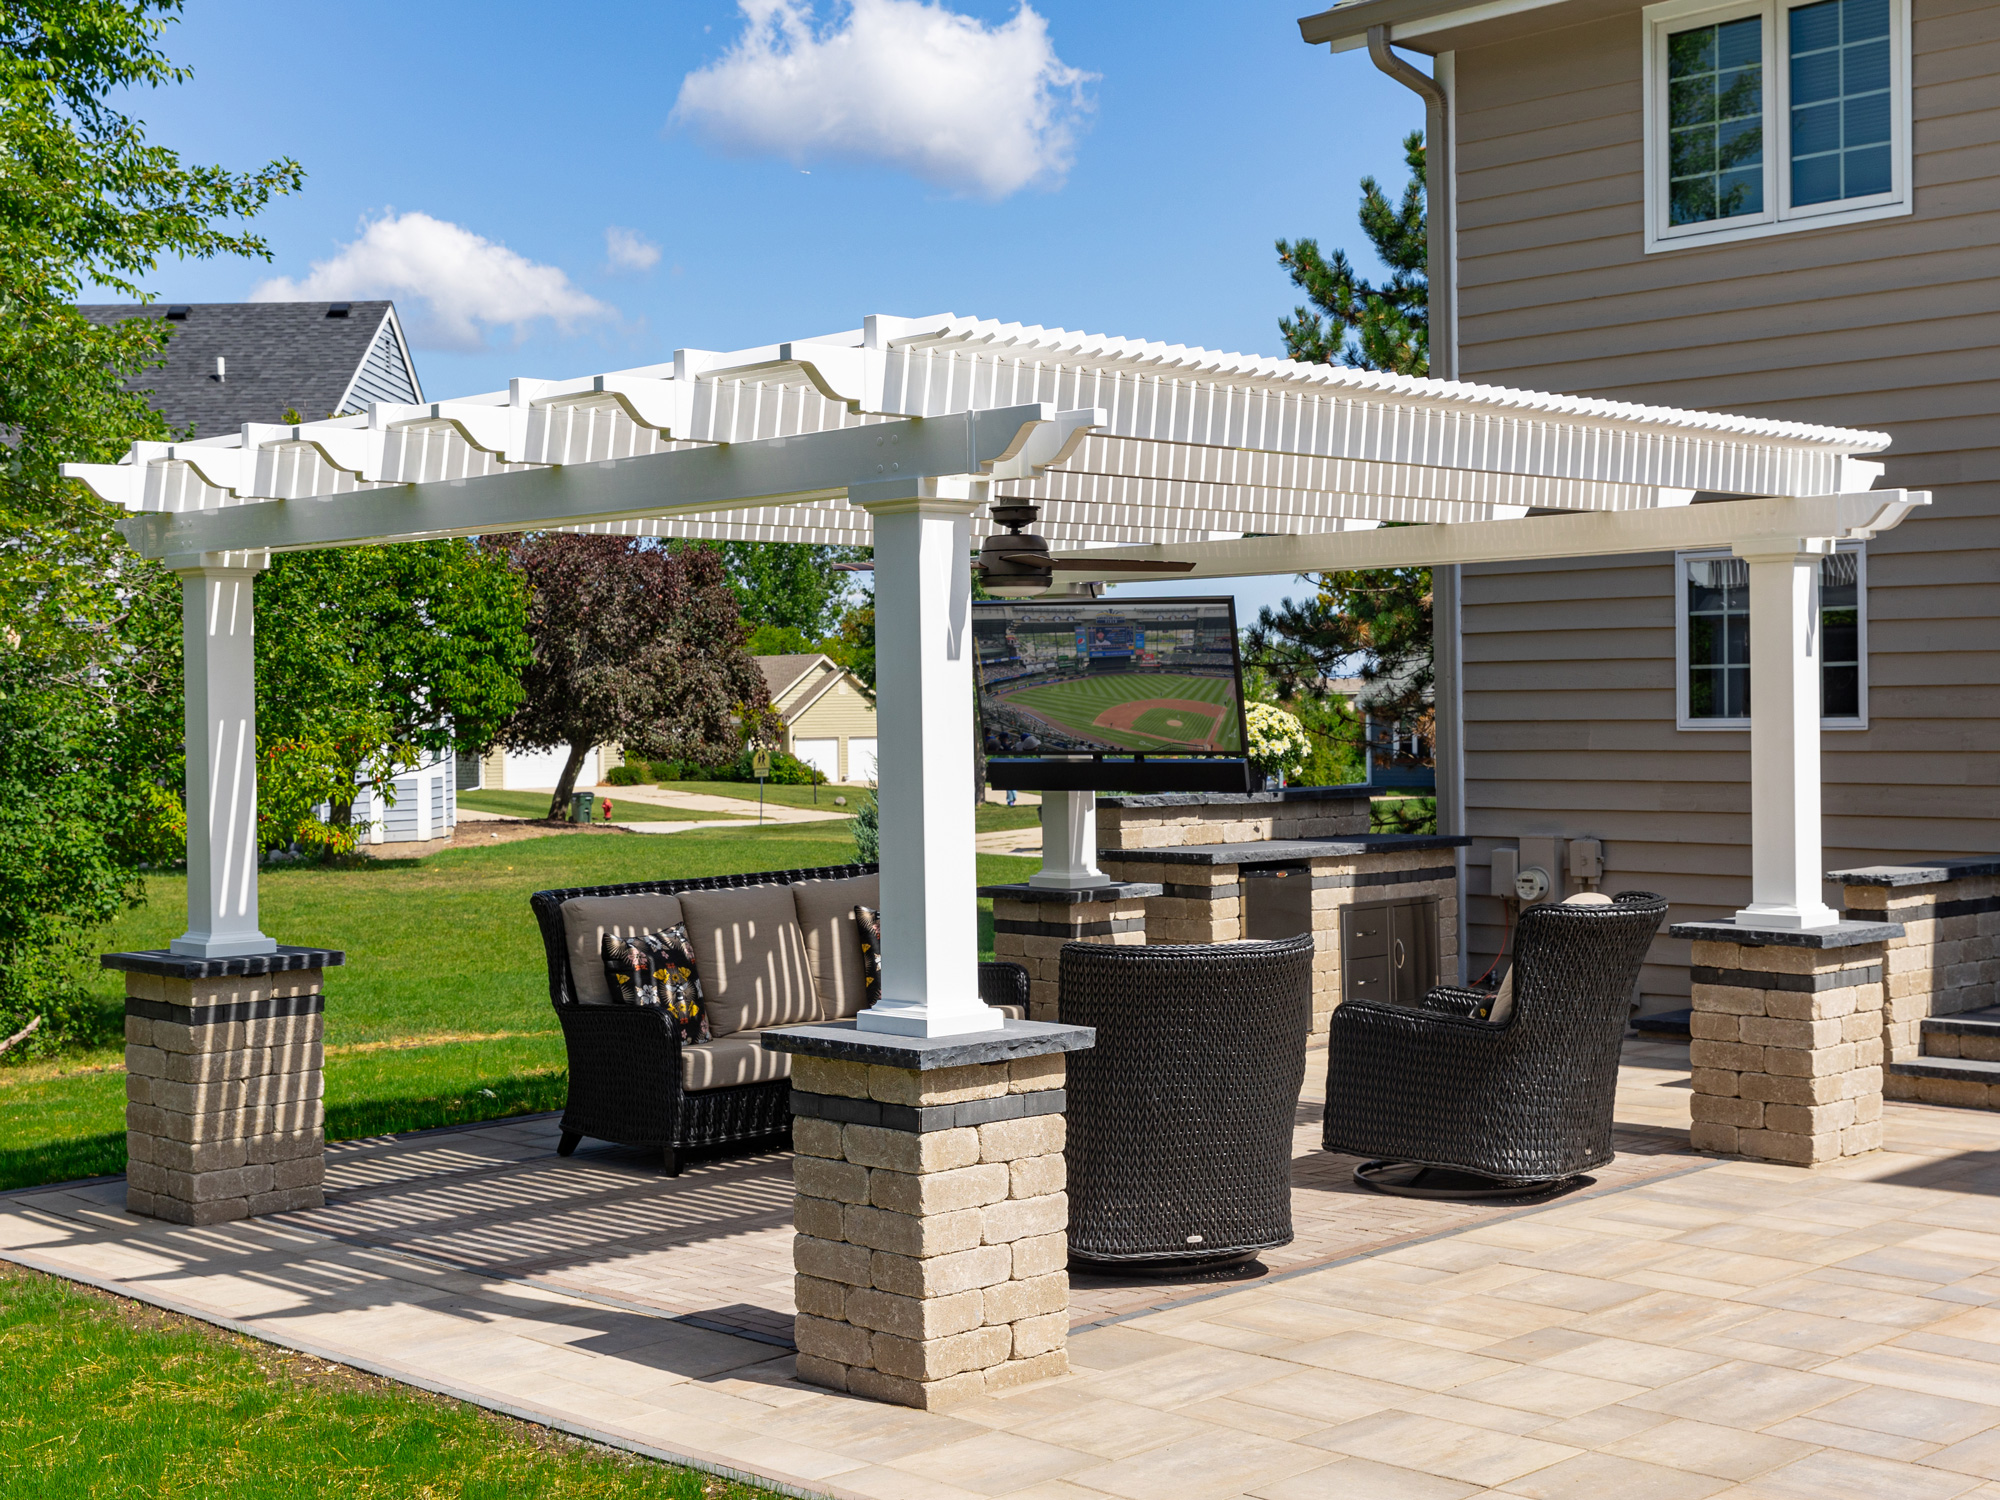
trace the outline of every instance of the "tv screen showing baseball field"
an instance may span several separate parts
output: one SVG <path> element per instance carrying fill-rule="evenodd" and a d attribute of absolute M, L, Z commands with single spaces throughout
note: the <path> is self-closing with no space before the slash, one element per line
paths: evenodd
<path fill-rule="evenodd" d="M 973 611 L 982 738 L 989 757 L 1090 754 L 1243 755 L 1243 718 L 1233 599 L 1222 599 L 1118 600 L 1083 599 L 1058 603 L 976 602 Z"/>

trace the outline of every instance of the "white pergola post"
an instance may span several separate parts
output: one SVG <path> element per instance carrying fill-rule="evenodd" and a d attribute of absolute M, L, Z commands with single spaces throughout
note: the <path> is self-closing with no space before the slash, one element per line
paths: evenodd
<path fill-rule="evenodd" d="M 182 581 L 183 606 L 188 894 L 188 930 L 169 944 L 173 954 L 204 958 L 272 954 L 278 945 L 259 930 L 253 579 L 268 563 L 268 553 L 210 553 L 169 562 Z"/>
<path fill-rule="evenodd" d="M 971 519 L 986 499 L 984 482 L 946 478 L 851 487 L 850 499 L 872 515 L 876 588 L 878 786 L 883 944 L 882 1000 L 856 1017 L 859 1029 L 925 1038 L 1000 1029 L 1006 1017 L 979 1000 L 970 557 Z"/>
<path fill-rule="evenodd" d="M 1027 881 L 1030 886 L 1048 889 L 1088 889 L 1113 883 L 1096 865 L 1097 841 L 1096 793 L 1092 791 L 1044 791 L 1040 816 L 1043 841 L 1042 867 Z"/>
<path fill-rule="evenodd" d="M 1752 900 L 1734 919 L 1745 927 L 1804 929 L 1835 925 L 1841 918 L 1821 898 L 1822 873 L 1820 728 L 1821 700 L 1818 571 L 1822 553 L 1832 543 L 1799 541 L 1780 548 L 1738 544 L 1737 551 L 1748 564 L 1750 621 Z"/>

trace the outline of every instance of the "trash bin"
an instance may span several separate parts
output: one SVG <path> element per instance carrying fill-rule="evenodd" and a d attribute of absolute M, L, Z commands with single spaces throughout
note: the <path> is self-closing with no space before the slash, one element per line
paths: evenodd
<path fill-rule="evenodd" d="M 594 793 L 587 791 L 576 791 L 572 798 L 571 821 L 575 823 L 588 823 L 592 821 Z"/>

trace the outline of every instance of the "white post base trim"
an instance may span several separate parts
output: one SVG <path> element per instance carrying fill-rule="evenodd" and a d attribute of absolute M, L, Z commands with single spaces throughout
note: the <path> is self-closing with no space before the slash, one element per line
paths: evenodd
<path fill-rule="evenodd" d="M 962 1035 L 1001 1030 L 1009 1019 L 1001 1010 L 976 1002 L 970 1008 L 957 1004 L 898 1003 L 886 1000 L 856 1015 L 856 1030 L 927 1038 Z"/>
<path fill-rule="evenodd" d="M 261 955 L 275 952 L 278 946 L 275 941 L 260 934 L 252 937 L 216 937 L 200 936 L 191 933 L 171 940 L 168 950 L 175 955 L 202 958 L 224 958 Z"/>
<path fill-rule="evenodd" d="M 1045 889 L 1090 889 L 1114 883 L 1096 865 L 1097 834 L 1096 793 L 1091 791 L 1052 791 L 1043 793 L 1041 816 L 1043 839 L 1043 863 L 1041 869 L 1029 877 L 1027 885 Z"/>
<path fill-rule="evenodd" d="M 1736 912 L 1733 919 L 1738 926 L 1746 928 L 1763 928 L 1788 931 L 1810 930 L 1838 925 L 1843 919 L 1839 913 L 1823 904 L 1766 904 L 1754 903 Z"/>

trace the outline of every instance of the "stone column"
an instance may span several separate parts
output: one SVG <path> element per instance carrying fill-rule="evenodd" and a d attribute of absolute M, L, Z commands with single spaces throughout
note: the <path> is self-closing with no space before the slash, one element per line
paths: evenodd
<path fill-rule="evenodd" d="M 797 1373 L 806 1382 L 925 1410 L 1067 1372 L 1068 1295 L 1063 1053 L 1092 1045 L 1092 1029 L 1010 1020 L 1002 1030 L 969 1038 L 894 1038 L 838 1022 L 766 1032 L 764 1046 L 792 1053 Z"/>
<path fill-rule="evenodd" d="M 1905 935 L 1889 941 L 1885 1025 L 1890 1097 L 1923 1098 L 1914 1078 L 1896 1079 L 1894 1065 L 1914 1062 L 1926 1053 L 1949 1056 L 1949 1033 L 1934 1034 L 1927 1049 L 1922 1023 L 2000 1004 L 2000 860 L 1948 860 L 1909 866 L 1881 866 L 1830 872 L 1827 878 L 1842 883 L 1845 920 L 1900 924 Z"/>
<path fill-rule="evenodd" d="M 187 958 L 161 951 L 113 953 L 100 961 L 126 974 L 128 1211 L 182 1224 L 201 1225 L 323 1206 L 323 970 L 345 962 L 340 951 L 281 947 L 269 954 L 225 959 Z"/>
<path fill-rule="evenodd" d="M 994 899 L 995 958 L 1021 964 L 1030 976 L 1030 1020 L 1056 1021 L 1061 949 L 1067 942 L 1080 941 L 1136 946 L 1147 942 L 1149 901 L 1162 893 L 1160 885 L 1121 882 L 1080 889 L 1053 889 L 1018 884 L 980 888 L 979 894 Z"/>
<path fill-rule="evenodd" d="M 1883 1026 L 1887 943 L 1903 933 L 1894 923 L 1842 923 L 1810 930 L 1759 930 L 1726 923 L 1676 924 L 1669 935 L 1692 939 L 1691 1065 L 1693 1090 L 1691 1143 L 1695 1148 L 1796 1165 L 1814 1165 L 1880 1148 L 1883 1088 Z"/>

